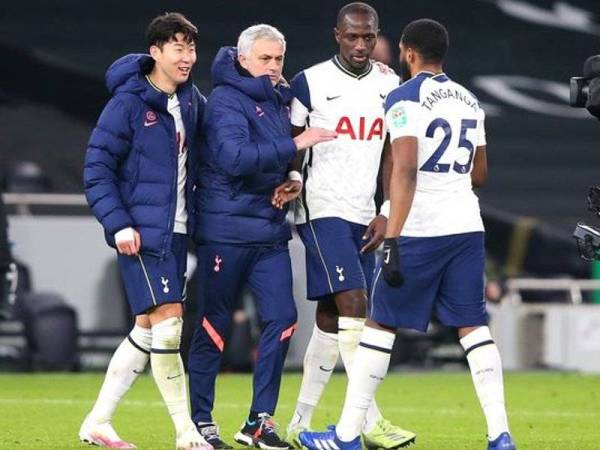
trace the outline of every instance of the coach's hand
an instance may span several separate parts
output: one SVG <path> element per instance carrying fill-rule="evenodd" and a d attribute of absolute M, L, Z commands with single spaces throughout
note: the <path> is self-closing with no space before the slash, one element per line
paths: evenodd
<path fill-rule="evenodd" d="M 367 228 L 363 237 L 363 240 L 371 239 L 361 248 L 360 252 L 363 253 L 370 252 L 378 248 L 381 243 L 384 239 L 387 223 L 387 218 L 382 215 L 378 215 L 370 222 Z"/>
<path fill-rule="evenodd" d="M 375 61 L 374 64 L 379 70 L 382 73 L 386 75 L 391 74 L 395 74 L 395 72 L 392 68 L 385 64 L 379 61 Z"/>
<path fill-rule="evenodd" d="M 302 190 L 302 182 L 294 180 L 288 180 L 276 187 L 272 195 L 271 203 L 274 207 L 279 209 L 283 209 L 284 205 L 289 202 L 297 198 L 300 194 Z"/>
<path fill-rule="evenodd" d="M 304 131 L 297 136 L 293 138 L 293 140 L 296 146 L 297 150 L 302 150 L 313 146 L 319 143 L 334 140 L 337 136 L 337 132 L 318 127 L 309 127 Z"/>
<path fill-rule="evenodd" d="M 382 271 L 384 279 L 390 286 L 397 287 L 401 286 L 404 281 L 403 277 L 400 271 L 400 264 L 398 246 L 396 238 L 386 238 L 384 241 Z"/>
<path fill-rule="evenodd" d="M 121 230 L 115 234 L 115 242 L 117 249 L 119 253 L 124 255 L 133 256 L 137 255 L 140 249 L 141 245 L 141 241 L 140 234 L 133 228 L 129 227 Z"/>

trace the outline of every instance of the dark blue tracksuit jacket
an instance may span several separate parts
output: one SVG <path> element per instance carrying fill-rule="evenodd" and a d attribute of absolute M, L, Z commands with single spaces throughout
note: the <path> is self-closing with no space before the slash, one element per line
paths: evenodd
<path fill-rule="evenodd" d="M 162 257 L 170 249 L 177 198 L 177 140 L 174 120 L 167 110 L 167 95 L 154 89 L 144 76 L 151 71 L 154 62 L 148 54 L 132 54 L 120 58 L 111 65 L 106 74 L 106 83 L 112 97 L 101 114 L 89 141 L 85 157 L 84 180 L 86 198 L 95 215 L 104 228 L 107 243 L 114 248 L 114 234 L 123 228 L 133 227 L 141 234 L 142 252 Z M 192 180 L 197 160 L 197 144 L 198 124 L 203 112 L 205 100 L 190 80 L 177 89 L 185 128 L 188 152 L 188 187 L 187 198 L 191 200 Z M 188 229 L 193 229 L 192 202 L 188 201 Z"/>
<path fill-rule="evenodd" d="M 232 47 L 223 47 L 216 56 L 212 68 L 212 75 L 215 88 L 208 98 L 203 123 L 204 144 L 200 156 L 200 167 L 195 194 L 196 222 L 194 237 L 197 243 L 211 242 L 239 245 L 267 245 L 288 241 L 291 237 L 290 229 L 286 219 L 287 208 L 281 211 L 271 206 L 271 195 L 275 187 L 285 180 L 288 165 L 295 156 L 296 150 L 291 134 L 288 103 L 291 99 L 291 93 L 288 87 L 273 88 L 267 75 L 255 78 L 240 74 L 236 65 L 236 50 Z"/>

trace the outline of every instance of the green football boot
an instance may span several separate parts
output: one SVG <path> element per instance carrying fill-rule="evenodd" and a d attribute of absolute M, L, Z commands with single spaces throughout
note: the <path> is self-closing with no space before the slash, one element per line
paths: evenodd
<path fill-rule="evenodd" d="M 416 441 L 416 434 L 410 431 L 405 430 L 399 427 L 394 425 L 389 421 L 385 419 L 380 419 L 376 424 L 373 430 L 369 433 L 364 433 L 362 435 L 365 448 L 369 450 L 390 450 L 409 446 Z"/>

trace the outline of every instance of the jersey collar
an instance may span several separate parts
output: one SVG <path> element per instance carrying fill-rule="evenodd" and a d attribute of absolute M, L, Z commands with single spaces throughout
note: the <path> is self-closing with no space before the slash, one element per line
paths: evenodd
<path fill-rule="evenodd" d="M 167 95 L 168 99 L 171 100 L 175 97 L 176 93 L 177 92 L 170 94 L 164 91 L 157 86 L 151 79 L 147 73 L 145 77 L 150 86 L 156 91 L 164 94 Z"/>
<path fill-rule="evenodd" d="M 449 79 L 445 73 L 443 72 L 435 74 L 433 72 L 425 71 L 420 71 L 420 72 L 416 74 L 413 78 L 422 77 L 426 78 L 430 78 L 439 82 L 444 82 L 449 80 Z"/>
<path fill-rule="evenodd" d="M 357 75 L 348 70 L 343 66 L 339 60 L 338 55 L 334 55 L 332 59 L 333 64 L 344 73 L 349 76 L 350 76 L 359 80 L 365 77 L 371 72 L 373 68 L 373 64 L 369 60 L 369 66 L 367 70 L 363 73 L 359 75 Z"/>

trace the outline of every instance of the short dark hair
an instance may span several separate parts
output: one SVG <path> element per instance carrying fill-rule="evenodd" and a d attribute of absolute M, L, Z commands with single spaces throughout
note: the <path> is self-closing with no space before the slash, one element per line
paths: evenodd
<path fill-rule="evenodd" d="M 196 43 L 198 39 L 198 30 L 183 14 L 176 12 L 167 12 L 154 18 L 149 25 L 146 32 L 146 39 L 148 48 L 154 45 L 160 48 L 166 43 L 175 40 L 176 33 L 182 33 L 186 42 L 190 43 L 192 42 Z"/>
<path fill-rule="evenodd" d="M 375 27 L 379 29 L 379 19 L 377 11 L 371 6 L 365 3 L 361 2 L 353 2 L 342 7 L 339 11 L 337 17 L 337 26 L 338 28 L 342 25 L 344 20 L 347 15 L 356 14 L 364 14 L 368 15 L 373 19 Z"/>
<path fill-rule="evenodd" d="M 401 39 L 404 46 L 412 48 L 418 52 L 426 63 L 442 63 L 449 46 L 449 37 L 447 29 L 440 23 L 431 19 L 419 19 L 410 23 L 404 28 Z"/>

